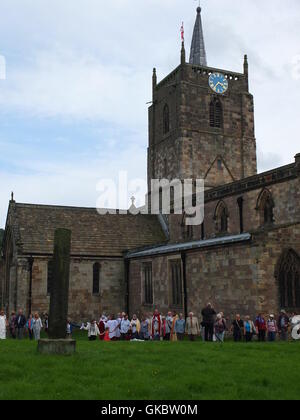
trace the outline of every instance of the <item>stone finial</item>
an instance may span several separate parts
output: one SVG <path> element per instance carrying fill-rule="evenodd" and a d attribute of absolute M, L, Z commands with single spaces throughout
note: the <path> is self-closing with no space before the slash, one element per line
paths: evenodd
<path fill-rule="evenodd" d="M 296 171 L 298 175 L 299 177 L 300 175 L 300 153 L 298 153 L 297 155 L 296 153 L 295 160 Z"/>
<path fill-rule="evenodd" d="M 244 55 L 244 74 L 246 78 L 247 84 L 247 90 L 249 90 L 249 73 L 248 56 L 246 55 Z"/>
<path fill-rule="evenodd" d="M 184 65 L 186 64 L 186 55 L 184 41 L 182 41 L 181 54 L 181 64 Z"/>
<path fill-rule="evenodd" d="M 244 72 L 245 74 L 248 73 L 248 56 L 246 55 L 244 55 Z"/>
<path fill-rule="evenodd" d="M 9 201 L 14 202 L 14 192 L 11 192 L 11 200 Z"/>
<path fill-rule="evenodd" d="M 136 215 L 140 212 L 139 211 L 136 207 L 135 204 L 136 198 L 133 196 L 132 195 L 131 200 L 132 203 L 129 209 L 129 213 L 132 215 Z"/>
<path fill-rule="evenodd" d="M 152 76 L 153 83 L 154 88 L 157 84 L 157 79 L 156 68 L 153 68 L 153 78 Z"/>
<path fill-rule="evenodd" d="M 156 68 L 153 68 L 152 84 L 152 90 L 153 102 L 154 100 L 154 95 L 157 84 L 157 79 Z"/>

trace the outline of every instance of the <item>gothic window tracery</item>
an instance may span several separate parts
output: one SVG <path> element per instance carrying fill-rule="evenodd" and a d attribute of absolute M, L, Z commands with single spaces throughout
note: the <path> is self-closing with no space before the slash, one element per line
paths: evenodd
<path fill-rule="evenodd" d="M 280 304 L 282 308 L 290 310 L 296 309 L 299 310 L 300 308 L 300 259 L 298 255 L 294 250 L 291 249 L 284 252 L 279 261 L 277 268 L 276 276 L 278 281 L 279 286 Z"/>
<path fill-rule="evenodd" d="M 222 105 L 219 99 L 217 98 L 215 98 L 211 101 L 210 106 L 210 126 L 214 128 L 222 128 L 223 124 L 223 110 Z"/>
<path fill-rule="evenodd" d="M 228 220 L 229 216 L 227 207 L 223 201 L 222 201 L 220 202 L 219 202 L 216 208 L 215 215 L 214 220 L 215 218 L 216 225 L 216 229 L 218 233 L 227 233 L 228 231 Z"/>

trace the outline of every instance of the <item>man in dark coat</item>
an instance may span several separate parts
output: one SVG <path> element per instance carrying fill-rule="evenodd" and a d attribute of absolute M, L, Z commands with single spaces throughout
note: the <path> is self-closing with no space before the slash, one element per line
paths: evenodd
<path fill-rule="evenodd" d="M 278 324 L 278 330 L 280 335 L 280 339 L 283 341 L 287 341 L 288 339 L 288 338 L 289 318 L 285 310 L 281 310 L 280 315 L 278 319 L 277 326 Z"/>
<path fill-rule="evenodd" d="M 202 315 L 203 319 L 202 324 L 205 330 L 205 341 L 213 341 L 214 327 L 216 312 L 210 303 L 208 303 L 206 307 L 202 310 Z"/>
<path fill-rule="evenodd" d="M 15 325 L 17 333 L 17 337 L 19 340 L 23 339 L 24 334 L 24 330 L 26 323 L 26 319 L 24 315 L 23 316 L 23 311 L 20 309 L 17 316 L 16 317 L 15 321 Z"/>

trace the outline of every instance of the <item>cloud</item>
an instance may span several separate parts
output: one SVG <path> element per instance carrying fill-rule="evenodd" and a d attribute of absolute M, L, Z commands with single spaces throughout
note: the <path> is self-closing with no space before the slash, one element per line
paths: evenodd
<path fill-rule="evenodd" d="M 149 87 L 145 82 L 147 74 L 125 66 L 104 65 L 100 59 L 91 55 L 79 56 L 69 50 L 58 48 L 52 51 L 38 52 L 26 67 L 12 69 L 9 74 L 9 79 L 2 90 L 0 96 L 1 107 L 8 113 L 17 112 L 36 118 L 62 118 L 78 120 L 102 120 L 108 123 L 122 125 L 141 125 L 145 121 L 147 94 Z M 133 107 L 128 105 L 129 101 L 136 105 Z"/>
<path fill-rule="evenodd" d="M 151 98 L 151 69 L 156 66 L 159 79 L 163 78 L 180 63 L 180 22 L 185 22 L 187 56 L 194 23 L 196 3 L 187 4 L 186 0 L 114 0 L 110 1 L 98 0 L 11 0 L 1 4 L 0 27 L 0 54 L 6 61 L 6 80 L 0 80 L 0 226 L 4 219 L 10 191 L 14 189 L 17 201 L 94 206 L 96 201 L 95 183 L 103 175 L 112 177 L 121 169 L 128 170 L 132 177 L 143 177 L 146 173 L 147 121 L 147 103 Z M 241 72 L 244 53 L 249 55 L 250 88 L 255 100 L 255 115 L 260 171 L 293 161 L 293 157 L 299 150 L 298 125 L 300 80 L 297 76 L 300 39 L 299 27 L 300 15 L 300 0 L 243 0 L 229 0 L 225 3 L 215 0 L 202 2 L 204 29 L 209 65 Z"/>

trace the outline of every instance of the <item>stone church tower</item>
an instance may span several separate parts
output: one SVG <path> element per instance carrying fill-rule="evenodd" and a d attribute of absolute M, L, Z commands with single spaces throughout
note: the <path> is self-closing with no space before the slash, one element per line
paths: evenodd
<path fill-rule="evenodd" d="M 181 54 L 181 64 L 162 81 L 157 83 L 156 69 L 153 73 L 153 103 L 149 110 L 148 184 L 150 188 L 151 179 L 188 179 L 205 179 L 205 185 L 206 189 L 232 182 L 257 174 L 256 145 L 254 126 L 254 112 L 253 97 L 249 92 L 247 55 L 244 59 L 244 73 L 239 73 L 208 67 L 207 62 L 201 16 L 201 8 L 198 7 L 191 48 L 189 63 L 186 63 L 185 45 L 183 40 Z"/>

